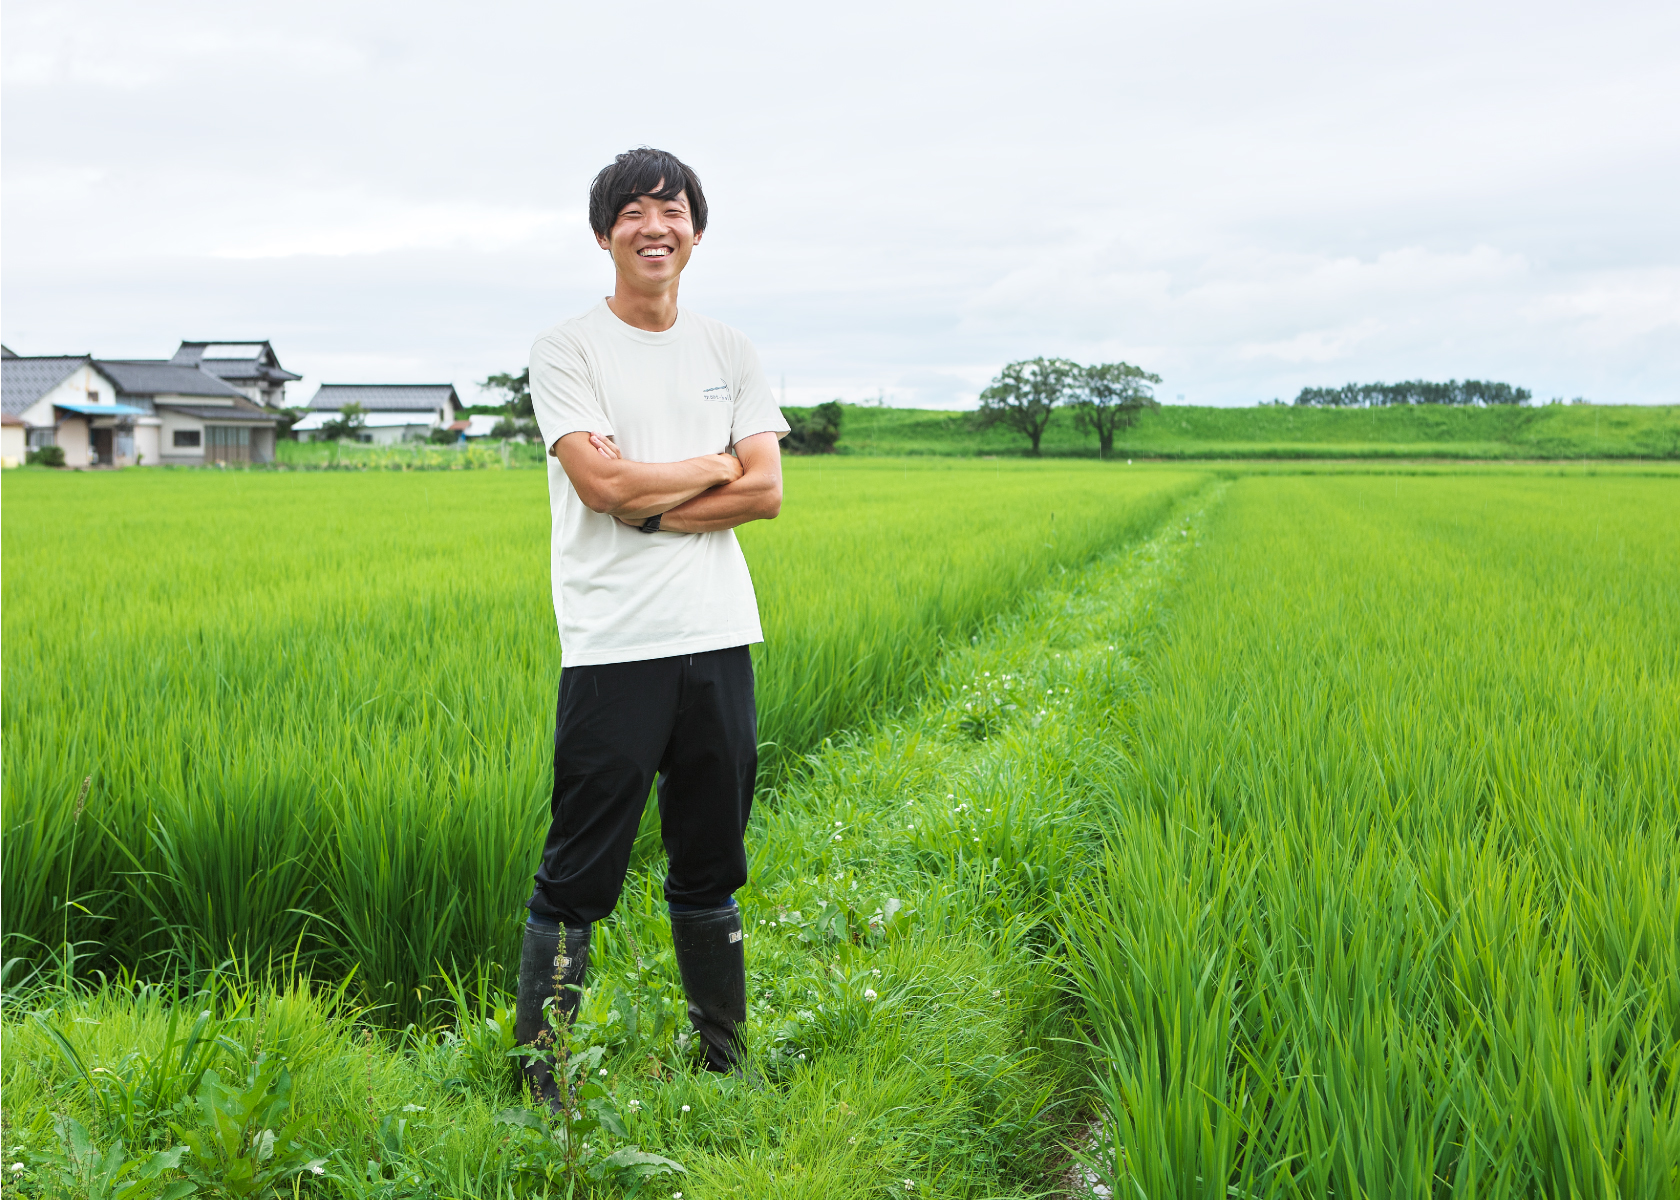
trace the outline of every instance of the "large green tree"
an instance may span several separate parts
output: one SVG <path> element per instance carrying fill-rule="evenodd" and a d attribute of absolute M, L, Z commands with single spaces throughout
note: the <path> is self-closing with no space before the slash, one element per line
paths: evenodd
<path fill-rule="evenodd" d="M 1056 409 L 1069 399 L 1081 370 L 1077 363 L 1065 359 L 1040 357 L 1006 364 L 981 395 L 977 421 L 981 428 L 1001 425 L 1027 436 L 1031 443 L 1031 455 L 1039 455 L 1041 438 Z"/>
<path fill-rule="evenodd" d="M 338 416 L 324 422 L 316 433 L 321 441 L 357 440 L 365 425 L 367 412 L 363 406 L 352 402 L 343 406 Z"/>
<path fill-rule="evenodd" d="M 1097 433 L 1101 457 L 1106 458 L 1112 453 L 1116 430 L 1130 428 L 1143 410 L 1159 408 L 1159 402 L 1154 399 L 1152 386 L 1161 382 L 1161 377 L 1124 362 L 1091 365 L 1081 368 L 1075 385 L 1077 394 L 1073 402 L 1075 423 L 1083 431 Z"/>
<path fill-rule="evenodd" d="M 485 379 L 481 385 L 486 390 L 499 393 L 505 397 L 503 406 L 509 417 L 534 417 L 534 408 L 529 388 L 529 366 L 517 374 L 507 373 L 494 374 Z"/>

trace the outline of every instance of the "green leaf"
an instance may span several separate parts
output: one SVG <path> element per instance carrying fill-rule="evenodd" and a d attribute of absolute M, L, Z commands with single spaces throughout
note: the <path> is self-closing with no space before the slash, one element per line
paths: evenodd
<path fill-rule="evenodd" d="M 517 1108 L 504 1110 L 494 1118 L 496 1123 L 508 1124 L 543 1131 L 547 1129 L 547 1120 L 538 1113 L 528 1109 Z"/>

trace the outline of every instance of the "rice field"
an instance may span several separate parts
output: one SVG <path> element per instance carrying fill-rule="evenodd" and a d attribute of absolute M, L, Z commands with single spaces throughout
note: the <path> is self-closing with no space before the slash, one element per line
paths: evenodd
<path fill-rule="evenodd" d="M 791 463 L 783 520 L 744 531 L 771 641 L 758 661 L 767 771 L 749 839 L 749 1030 L 766 1087 L 748 1090 L 688 1070 L 651 835 L 601 941 L 579 1032 L 636 1143 L 686 1166 L 642 1195 L 1030 1197 L 1065 1185 L 1068 1147 L 1116 1197 L 1676 1196 L 1680 1188 L 1680 526 L 1680 480 L 1636 471 L 1200 472 L 1098 464 L 826 459 Z M 265 1167 L 287 1196 L 621 1196 L 612 1179 L 556 1176 L 549 1144 L 510 1125 L 504 977 L 547 799 L 549 711 L 558 665 L 546 581 L 546 504 L 536 471 L 422 473 L 10 475 L 5 479 L 4 667 L 5 1155 L 28 1165 L 5 1191 L 76 1196 L 63 1120 L 74 1115 L 95 1145 L 163 1150 L 196 1085 L 169 1020 L 203 1011 L 204 1061 L 251 1088 L 284 1061 L 321 1175 Z M 64 944 L 77 946 L 82 983 L 65 982 Z"/>
<path fill-rule="evenodd" d="M 1147 668 L 1150 696 L 1129 739 L 1134 771 L 1105 814 L 1102 864 L 1062 912 L 1071 966 L 1101 1053 L 1109 1183 L 1141 1196 L 1672 1196 L 1680 1194 L 1680 520 L 1680 489 L 1671 479 L 1445 478 L 1242 479 L 1209 524 L 1172 615 L 1170 639 Z"/>
<path fill-rule="evenodd" d="M 546 486 L 541 472 L 492 470 L 427 474 L 230 472 L 11 473 L 4 483 L 4 955 L 15 973 L 76 953 L 84 970 L 198 971 L 232 957 L 257 964 L 295 958 L 331 979 L 355 972 L 358 994 L 399 1025 L 420 1018 L 442 967 L 510 962 L 547 813 L 554 693 L 560 662 L 548 587 Z M 759 660 L 760 734 L 771 784 L 831 733 L 914 700 L 945 647 L 964 643 L 1034 581 L 1148 530 L 1202 475 L 1067 464 L 1045 472 L 1019 464 L 895 464 L 790 462 L 785 519 L 743 530 L 769 640 Z"/>

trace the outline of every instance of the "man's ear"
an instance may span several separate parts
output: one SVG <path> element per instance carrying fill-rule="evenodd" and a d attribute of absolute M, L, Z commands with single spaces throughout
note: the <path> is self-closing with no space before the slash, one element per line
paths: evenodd
<path fill-rule="evenodd" d="M 703 236 L 703 231 L 696 231 L 693 238 L 693 243 L 698 246 Z"/>
<path fill-rule="evenodd" d="M 610 239 L 606 236 L 596 233 L 596 237 L 599 247 L 610 252 Z"/>

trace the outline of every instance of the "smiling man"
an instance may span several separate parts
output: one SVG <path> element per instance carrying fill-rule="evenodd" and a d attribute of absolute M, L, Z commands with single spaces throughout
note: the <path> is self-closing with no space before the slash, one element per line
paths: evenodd
<path fill-rule="evenodd" d="M 779 438 L 788 431 L 749 340 L 738 331 L 678 307 L 678 281 L 706 227 L 707 205 L 697 176 L 672 154 L 645 148 L 620 155 L 591 184 L 591 228 L 616 269 L 615 293 L 583 315 L 561 323 L 536 340 L 530 362 L 530 390 L 550 458 L 553 593 L 562 647 L 550 826 L 531 898 L 520 968 L 516 1030 L 520 1044 L 532 1044 L 546 1027 L 545 1004 L 570 1021 L 586 975 L 591 926 L 612 912 L 621 891 L 640 818 L 655 781 L 668 867 L 664 888 L 689 1013 L 713 1071 L 740 1068 L 738 1024 L 745 1016 L 744 936 L 733 893 L 748 877 L 743 839 L 756 772 L 756 716 L 749 645 L 762 640 L 752 580 L 732 529 L 748 521 L 777 517 L 781 502 Z M 525 1068 L 531 1089 L 554 1105 L 558 1096 L 551 1072 L 535 1060 Z"/>

